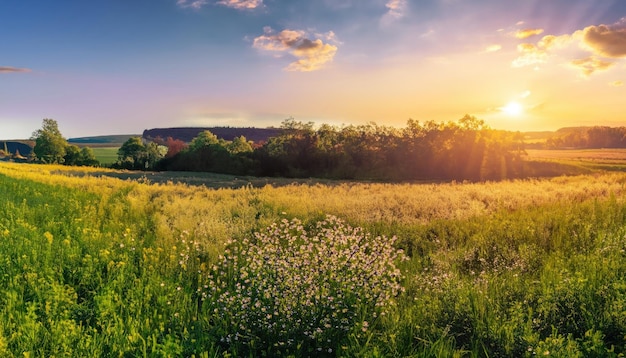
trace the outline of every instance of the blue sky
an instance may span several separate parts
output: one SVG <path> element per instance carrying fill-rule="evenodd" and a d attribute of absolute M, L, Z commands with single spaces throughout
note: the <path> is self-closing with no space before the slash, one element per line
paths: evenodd
<path fill-rule="evenodd" d="M 542 130 L 577 125 L 625 125 L 623 98 L 626 93 L 626 1 L 620 0 L 519 0 L 511 1 L 477 0 L 120 0 L 95 1 L 71 0 L 7 0 L 0 2 L 0 139 L 26 138 L 41 125 L 42 118 L 55 118 L 65 137 L 139 133 L 148 128 L 178 126 L 277 126 L 286 118 L 339 125 L 371 122 L 402 127 L 408 119 L 443 121 L 460 119 L 466 112 L 486 120 L 492 127 L 517 130 Z"/>

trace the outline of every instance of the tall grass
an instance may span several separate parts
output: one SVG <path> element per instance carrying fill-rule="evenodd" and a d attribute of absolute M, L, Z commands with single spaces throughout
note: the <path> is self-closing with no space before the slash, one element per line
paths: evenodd
<path fill-rule="evenodd" d="M 626 350 L 626 207 L 624 200 L 625 175 L 616 174 L 478 184 L 370 184 L 348 183 L 231 189 L 210 189 L 179 184 L 154 184 L 96 176 L 101 170 L 0 163 L 0 356 L 224 356 L 245 352 L 256 356 L 288 351 L 299 356 L 314 355 L 318 346 L 331 356 L 511 356 L 623 356 Z M 410 260 L 396 262 L 402 273 L 402 292 L 397 291 L 384 315 L 366 316 L 374 312 L 367 308 L 354 324 L 358 332 L 321 344 L 281 351 L 271 345 L 246 347 L 224 343 L 225 334 L 212 312 L 220 296 L 206 295 L 206 289 L 217 282 L 214 267 L 221 268 L 228 242 L 255 244 L 255 233 L 267 233 L 266 228 L 285 219 L 301 218 L 303 227 L 311 228 L 328 214 L 334 215 L 376 237 L 397 237 L 393 247 L 404 250 Z M 290 265 L 302 264 L 295 255 Z M 259 270 L 261 279 L 271 271 Z"/>

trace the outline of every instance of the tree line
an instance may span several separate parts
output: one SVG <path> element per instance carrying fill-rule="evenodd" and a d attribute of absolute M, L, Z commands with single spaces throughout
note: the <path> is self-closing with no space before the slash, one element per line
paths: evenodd
<path fill-rule="evenodd" d="M 571 128 L 559 130 L 556 135 L 551 137 L 546 140 L 546 149 L 574 148 L 595 149 L 600 148 L 626 148 L 626 127 L 593 126 L 595 127 L 589 127 Z"/>
<path fill-rule="evenodd" d="M 410 119 L 405 128 L 398 129 L 373 123 L 338 127 L 325 124 L 315 130 L 313 122 L 305 123 L 289 119 L 281 124 L 281 134 L 271 138 L 263 145 L 255 147 L 243 137 L 228 141 L 218 138 L 209 131 L 202 132 L 187 145 L 171 138 L 160 142 L 169 148 L 164 159 L 157 162 L 154 168 L 158 170 L 207 171 L 241 175 L 294 177 L 316 177 L 342 179 L 406 180 L 419 179 L 496 180 L 522 176 L 523 136 L 519 133 L 491 130 L 482 120 L 468 115 L 455 122 L 442 123 L 431 121 L 423 123 Z"/>
<path fill-rule="evenodd" d="M 409 120 L 404 128 L 381 126 L 374 123 L 339 127 L 324 124 L 316 128 L 312 122 L 305 123 L 290 119 L 283 121 L 278 135 L 270 138 L 264 143 L 256 145 L 242 136 L 229 140 L 221 139 L 209 131 L 202 131 L 188 143 L 172 138 L 159 138 L 147 143 L 139 137 L 129 138 L 118 150 L 118 161 L 112 166 L 124 169 L 141 170 L 213 172 L 240 175 L 294 177 L 310 177 L 342 179 L 404 180 L 427 179 L 458 180 L 498 180 L 523 176 L 524 165 L 521 157 L 524 152 L 523 135 L 516 133 L 491 129 L 481 120 L 468 115 L 457 121 L 443 123 L 431 121 L 423 122 Z M 35 144 L 33 152 L 38 162 L 74 165 L 99 165 L 91 149 L 68 144 L 61 134 L 54 120 L 44 119 L 42 128 L 33 133 Z"/>

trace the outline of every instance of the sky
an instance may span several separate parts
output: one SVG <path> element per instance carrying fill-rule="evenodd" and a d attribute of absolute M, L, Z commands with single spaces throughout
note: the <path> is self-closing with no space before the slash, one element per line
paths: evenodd
<path fill-rule="evenodd" d="M 404 128 L 408 119 L 422 121 L 457 121 L 467 113 L 485 121 L 491 128 L 528 131 L 592 125 L 626 126 L 626 0 L 168 0 L 0 0 L 0 139 L 25 139 L 41 127 L 43 118 L 54 118 L 66 138 L 116 134 L 138 134 L 149 128 L 205 126 L 258 127 L 279 126 L 284 119 L 340 126 L 373 123 Z"/>

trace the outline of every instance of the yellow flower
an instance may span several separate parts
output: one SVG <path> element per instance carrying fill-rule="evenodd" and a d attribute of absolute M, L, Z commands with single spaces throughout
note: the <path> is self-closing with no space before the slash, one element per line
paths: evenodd
<path fill-rule="evenodd" d="M 49 245 L 53 243 L 53 236 L 50 232 L 46 231 L 44 234 L 44 236 L 47 240 Z"/>

